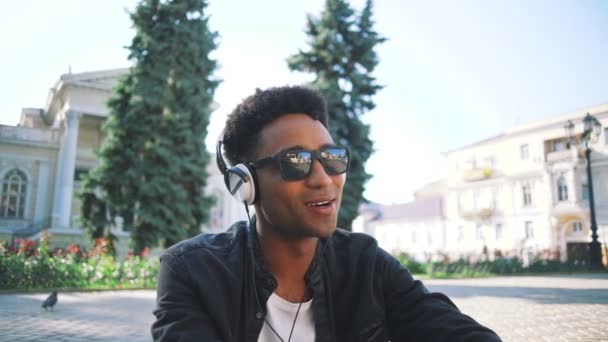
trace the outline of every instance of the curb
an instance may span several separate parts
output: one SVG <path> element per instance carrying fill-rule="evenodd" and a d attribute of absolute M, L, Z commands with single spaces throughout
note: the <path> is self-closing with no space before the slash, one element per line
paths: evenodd
<path fill-rule="evenodd" d="M 56 288 L 34 289 L 12 289 L 0 290 L 0 295 L 26 294 L 48 294 L 51 290 L 56 290 L 59 292 L 67 293 L 84 292 L 104 292 L 127 291 L 149 291 L 151 290 L 156 291 L 156 288 L 145 288 L 140 288 Z"/>

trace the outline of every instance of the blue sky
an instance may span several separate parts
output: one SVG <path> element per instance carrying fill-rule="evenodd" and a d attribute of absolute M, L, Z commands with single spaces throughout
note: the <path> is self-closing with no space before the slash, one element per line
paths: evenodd
<path fill-rule="evenodd" d="M 375 74 L 385 88 L 376 95 L 377 108 L 363 117 L 371 126 L 376 152 L 368 162 L 368 170 L 374 175 L 365 194 L 371 200 L 384 203 L 408 202 L 416 189 L 443 176 L 442 152 L 497 134 L 515 125 L 602 103 L 608 102 L 608 1 L 420 1 L 382 0 L 375 3 L 376 30 L 390 39 L 378 48 L 380 63 Z M 6 5 L 0 14 L 0 30 L 3 34 L 0 70 L 2 76 L 0 110 L 0 124 L 16 125 L 22 107 L 43 107 L 49 89 L 62 73 L 90 71 L 128 66 L 126 46 L 134 35 L 126 9 L 133 8 L 135 1 L 25 0 Z M 324 0 L 292 1 L 260 0 L 255 1 L 211 1 L 208 10 L 211 28 L 220 32 L 219 47 L 214 56 L 222 64 L 216 75 L 223 80 L 215 95 L 220 107 L 212 116 L 207 142 L 211 146 L 221 129 L 227 113 L 255 88 L 306 82 L 312 76 L 290 73 L 284 59 L 305 46 L 304 24 L 307 13 L 319 14 Z M 356 0 L 352 4 L 359 9 L 364 1 Z M 394 156 L 404 156 L 406 162 L 399 162 Z"/>

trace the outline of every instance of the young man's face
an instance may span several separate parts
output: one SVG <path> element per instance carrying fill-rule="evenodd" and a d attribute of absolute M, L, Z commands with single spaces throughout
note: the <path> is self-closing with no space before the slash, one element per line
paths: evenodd
<path fill-rule="evenodd" d="M 256 213 L 260 222 L 282 236 L 289 239 L 296 239 L 308 237 L 329 237 L 335 230 L 337 223 L 337 216 L 341 201 L 342 190 L 345 180 L 345 174 L 332 176 L 327 174 L 319 161 L 315 160 L 309 175 L 305 179 L 296 181 L 283 181 L 278 167 L 267 167 L 256 170 L 258 182 L 259 201 L 256 205 Z M 264 127 L 260 133 L 259 147 L 256 153 L 256 159 L 267 157 L 287 149 L 296 147 L 314 151 L 327 144 L 332 144 L 333 140 L 325 127 L 319 122 L 304 114 L 288 114 L 280 117 Z M 329 205 L 319 206 L 313 205 L 330 200 Z"/>

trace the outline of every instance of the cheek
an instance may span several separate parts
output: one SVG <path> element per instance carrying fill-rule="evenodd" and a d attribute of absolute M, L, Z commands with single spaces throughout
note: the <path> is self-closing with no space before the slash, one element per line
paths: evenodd
<path fill-rule="evenodd" d="M 346 174 L 340 174 L 342 175 L 334 176 L 333 177 L 333 182 L 334 184 L 340 191 L 341 192 L 346 180 Z"/>
<path fill-rule="evenodd" d="M 276 175 L 267 173 L 260 173 L 258 180 L 258 184 L 259 198 L 263 198 L 263 202 L 270 206 L 274 207 L 287 205 L 287 203 L 297 197 L 298 190 L 297 189 L 297 182 L 286 182 L 281 179 L 280 175 Z"/>
<path fill-rule="evenodd" d="M 297 182 L 288 182 L 280 181 L 272 186 L 271 190 L 275 198 L 273 200 L 279 205 L 288 205 L 291 203 L 296 202 L 299 197 L 300 190 L 298 189 Z"/>
<path fill-rule="evenodd" d="M 269 223 L 279 226 L 288 226 L 292 224 L 291 221 L 300 216 L 299 199 L 298 192 L 292 184 L 281 181 L 281 183 L 267 183 L 261 186 L 260 203 L 262 209 Z"/>

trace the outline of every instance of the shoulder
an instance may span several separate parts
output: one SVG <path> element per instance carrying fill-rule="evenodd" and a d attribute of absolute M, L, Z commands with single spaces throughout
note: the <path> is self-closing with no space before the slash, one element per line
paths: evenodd
<path fill-rule="evenodd" d="M 372 236 L 364 233 L 352 232 L 342 229 L 337 229 L 329 240 L 329 248 L 333 250 L 333 253 L 337 259 L 336 262 L 360 263 L 361 264 L 374 265 L 375 270 L 381 270 L 387 268 L 401 267 L 399 261 L 388 252 L 380 247 L 376 239 Z"/>
<path fill-rule="evenodd" d="M 348 231 L 343 229 L 338 228 L 334 233 L 329 240 L 329 243 L 333 245 L 336 248 L 341 249 L 346 248 L 358 251 L 367 250 L 374 250 L 378 249 L 378 244 L 374 237 L 367 234 Z"/>
<path fill-rule="evenodd" d="M 170 247 L 161 254 L 160 258 L 161 262 L 165 262 L 173 265 L 177 263 L 181 263 L 186 259 L 201 257 L 208 257 L 215 256 L 219 257 L 227 255 L 231 253 L 243 243 L 245 243 L 246 239 L 247 222 L 243 221 L 235 222 L 227 231 L 215 234 L 200 234 L 196 236 L 180 242 Z"/>
<path fill-rule="evenodd" d="M 350 263 L 355 262 L 362 262 L 367 264 L 372 263 L 384 263 L 388 261 L 393 257 L 388 253 L 378 246 L 377 240 L 373 237 L 367 234 L 347 231 L 342 229 L 337 229 L 328 241 L 328 249 L 332 250 L 332 253 L 335 257 L 337 262 L 346 262 Z"/>
<path fill-rule="evenodd" d="M 375 238 L 367 234 L 351 232 L 342 229 L 338 229 L 327 242 L 327 248 L 324 256 L 334 278 L 337 279 L 350 279 L 354 277 L 358 279 L 371 279 L 370 283 L 384 282 L 387 277 L 392 278 L 394 273 L 399 273 L 405 270 L 398 260 L 379 246 Z"/>

